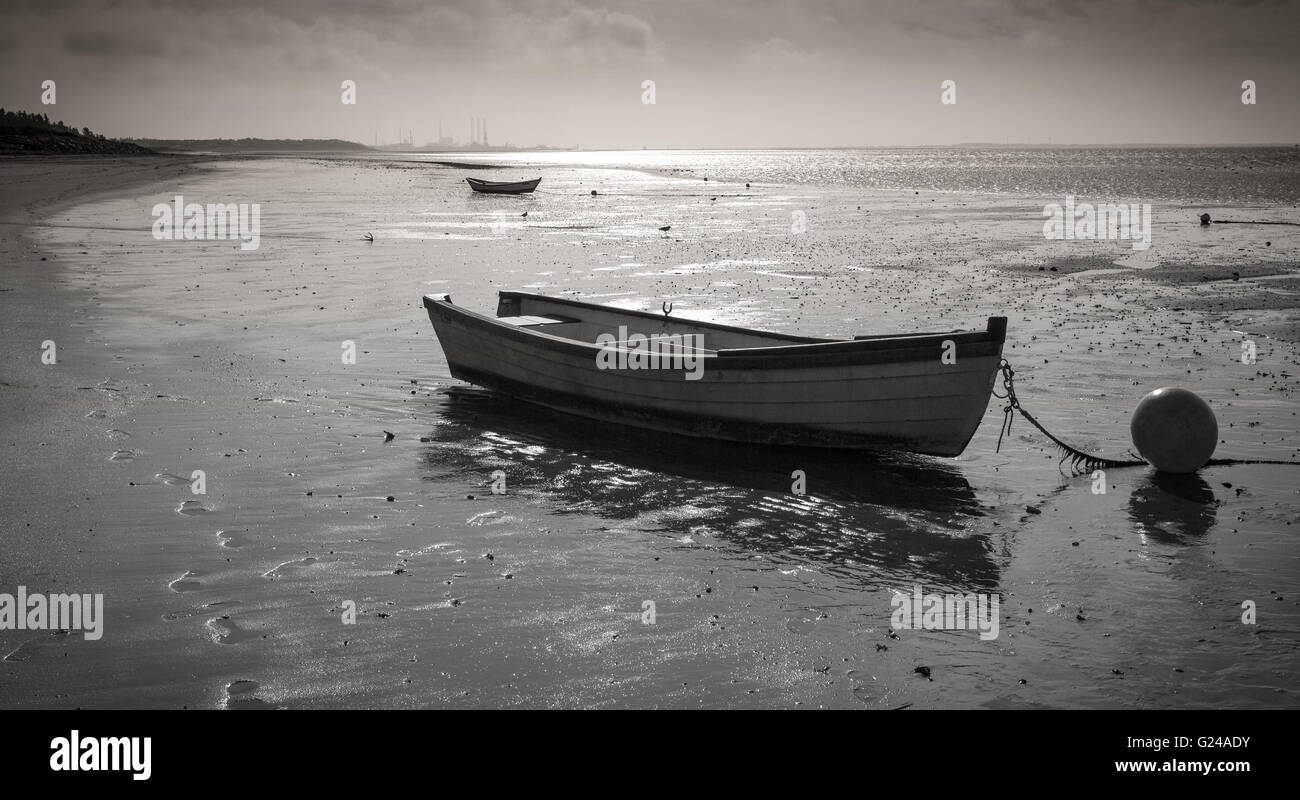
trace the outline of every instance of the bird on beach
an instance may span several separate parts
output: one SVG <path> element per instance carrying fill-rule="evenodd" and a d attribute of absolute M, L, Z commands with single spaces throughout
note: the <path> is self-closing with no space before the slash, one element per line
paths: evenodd
<path fill-rule="evenodd" d="M 520 216 L 526 218 L 528 215 L 528 211 L 524 211 Z"/>
<path fill-rule="evenodd" d="M 671 225 L 667 225 L 657 228 L 662 232 L 667 232 L 671 229 Z"/>

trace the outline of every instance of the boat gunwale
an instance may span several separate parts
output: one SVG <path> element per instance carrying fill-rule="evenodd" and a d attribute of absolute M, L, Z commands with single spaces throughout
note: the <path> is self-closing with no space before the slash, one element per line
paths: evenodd
<path fill-rule="evenodd" d="M 503 299 L 525 298 L 534 299 L 579 308 L 586 308 L 608 313 L 613 313 L 660 322 L 665 321 L 665 316 L 661 314 L 594 303 L 515 290 L 498 290 L 498 303 Z M 812 343 L 829 343 L 849 340 L 820 337 L 811 337 L 794 334 L 786 334 L 692 319 L 685 317 L 677 318 L 694 326 L 722 331 L 755 336 L 776 338 L 789 342 Z"/>
<path fill-rule="evenodd" d="M 771 366 L 776 369 L 820 366 L 817 360 L 805 360 L 817 356 L 877 355 L 890 350 L 918 349 L 927 341 L 951 339 L 956 343 L 969 345 L 990 344 L 1000 351 L 1005 339 L 1005 317 L 989 317 L 989 329 L 978 331 L 957 331 L 846 339 L 816 339 L 809 337 L 791 336 L 681 318 L 693 325 L 749 335 L 765 335 L 784 340 L 788 343 L 773 346 L 724 349 L 698 354 L 696 358 L 726 362 L 727 366 L 738 368 L 767 367 L 762 362 L 773 357 L 803 357 L 797 364 Z M 605 345 L 560 336 L 537 329 L 517 326 L 455 304 L 447 293 L 425 295 L 422 302 L 427 310 L 441 308 L 473 321 L 506 337 L 592 357 L 606 349 Z M 664 318 L 655 314 L 518 291 L 500 290 L 498 298 L 534 298 L 578 308 L 588 308 L 662 322 Z M 620 346 L 613 352 L 633 352 Z M 1004 320 L 995 331 L 995 320 Z M 905 361 L 922 359 L 897 359 Z"/>
<path fill-rule="evenodd" d="M 842 338 L 814 337 L 742 327 L 688 318 L 679 317 L 692 325 L 718 330 L 763 337 L 768 337 L 806 344 L 818 344 L 945 336 L 956 334 L 995 334 L 991 326 L 981 330 L 958 330 L 889 334 L 859 335 L 849 339 Z M 582 308 L 588 308 L 628 315 L 650 320 L 663 321 L 664 317 L 654 313 L 562 298 L 515 290 L 498 290 L 498 298 L 530 298 Z M 745 350 L 769 350 L 773 348 L 743 348 L 717 351 L 735 353 Z M 996 341 L 1005 341 L 1005 325 L 996 335 Z M 994 316 L 988 318 L 989 321 L 1006 318 Z"/>

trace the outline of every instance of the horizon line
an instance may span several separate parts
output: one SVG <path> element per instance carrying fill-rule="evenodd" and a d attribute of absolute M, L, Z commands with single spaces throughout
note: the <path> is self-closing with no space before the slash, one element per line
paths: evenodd
<path fill-rule="evenodd" d="M 1132 142 L 1104 143 L 1072 142 L 1068 143 L 1032 142 L 1025 143 L 980 141 L 937 144 L 896 144 L 721 146 L 602 146 L 537 144 L 529 145 L 490 145 L 483 147 L 458 146 L 451 149 L 432 145 L 411 145 L 396 143 L 375 145 L 338 137 L 271 138 L 258 136 L 226 137 L 178 137 L 122 136 L 119 141 L 182 142 L 236 142 L 246 140 L 278 142 L 337 141 L 375 151 L 404 150 L 437 153 L 447 152 L 538 151 L 582 152 L 754 151 L 954 148 L 994 147 L 1005 148 L 1091 148 L 1159 147 L 1182 148 L 1215 147 L 1300 147 L 1300 142 Z"/>

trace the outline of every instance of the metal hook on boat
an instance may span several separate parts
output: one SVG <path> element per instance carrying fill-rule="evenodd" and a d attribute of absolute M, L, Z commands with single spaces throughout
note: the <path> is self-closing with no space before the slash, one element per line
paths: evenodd
<path fill-rule="evenodd" d="M 666 317 L 671 314 L 673 308 L 673 304 L 666 301 L 661 305 L 661 307 Z"/>

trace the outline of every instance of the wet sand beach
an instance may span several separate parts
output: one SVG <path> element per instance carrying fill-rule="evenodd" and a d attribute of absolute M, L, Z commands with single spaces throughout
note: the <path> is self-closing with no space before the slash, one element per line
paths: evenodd
<path fill-rule="evenodd" d="M 1206 397 L 1219 416 L 1219 458 L 1297 460 L 1297 228 L 1197 225 L 1200 204 L 1157 200 L 1154 244 L 1044 241 L 1041 210 L 1053 195 L 832 187 L 629 169 L 519 165 L 474 173 L 489 179 L 544 178 L 536 195 L 500 198 L 470 194 L 461 169 L 414 159 L 312 158 L 19 161 L 2 162 L 0 317 L 4 458 L 0 464 L 0 588 L 104 593 L 105 636 L 0 630 L 0 706 L 220 708 L 401 707 L 555 707 L 1180 708 L 1295 707 L 1300 621 L 1297 467 L 1219 466 L 1179 480 L 1141 468 L 1108 471 L 1099 495 L 1090 476 L 1061 475 L 1051 445 L 1020 419 L 995 453 L 1002 413 L 995 399 L 968 450 L 957 459 L 836 455 L 666 439 L 534 411 L 452 379 L 419 297 L 448 291 L 457 304 L 492 314 L 498 289 L 523 289 L 654 311 L 669 300 L 678 315 L 817 336 L 982 328 L 988 316 L 1009 316 L 1007 349 L 1022 404 L 1058 436 L 1088 451 L 1123 458 L 1133 406 L 1156 387 L 1180 384 Z M 261 246 L 243 251 L 235 241 L 155 241 L 150 208 L 179 194 L 189 202 L 260 203 Z M 919 585 L 928 591 L 1001 593 L 1001 634 L 890 629 L 891 597 Z M 1294 220 L 1295 208 L 1262 202 L 1208 208 L 1218 218 Z M 791 471 L 807 472 L 808 495 L 791 493 Z M 1258 605 L 1258 625 L 1241 623 L 1243 601 Z M 57 364 L 40 363 L 43 341 L 57 343 Z M 1257 362 L 1242 364 L 1242 341 L 1256 344 Z M 193 471 L 203 470 L 206 493 L 190 490 Z"/>

